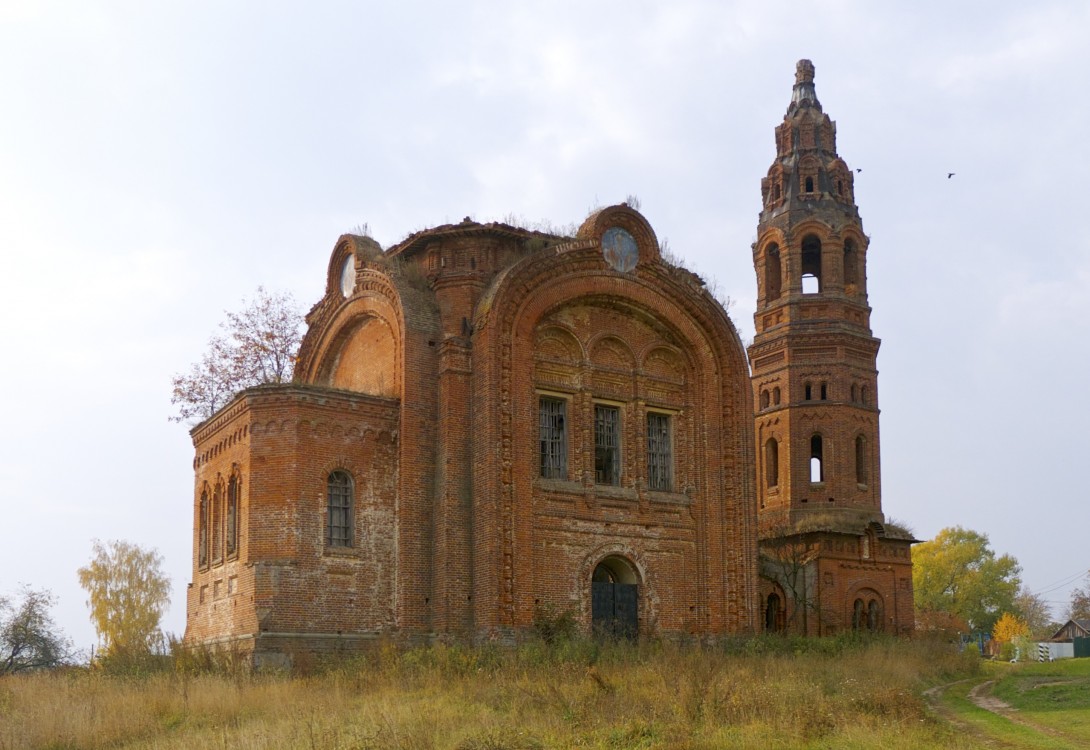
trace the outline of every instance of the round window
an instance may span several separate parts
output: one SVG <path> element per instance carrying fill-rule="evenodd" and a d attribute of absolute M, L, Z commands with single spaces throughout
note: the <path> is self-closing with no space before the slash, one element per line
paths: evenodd
<path fill-rule="evenodd" d="M 611 227 L 604 232 L 601 239 L 601 247 L 605 259 L 610 266 L 620 272 L 630 272 L 635 268 L 639 257 L 639 252 L 637 244 L 633 236 L 623 228 L 617 227 Z"/>

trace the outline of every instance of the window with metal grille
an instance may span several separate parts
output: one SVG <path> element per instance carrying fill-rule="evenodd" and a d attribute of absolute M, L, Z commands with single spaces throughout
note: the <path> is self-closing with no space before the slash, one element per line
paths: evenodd
<path fill-rule="evenodd" d="M 327 483 L 327 517 L 326 544 L 330 547 L 353 547 L 352 527 L 353 495 L 352 481 L 349 475 L 343 471 L 334 471 L 329 475 Z"/>
<path fill-rule="evenodd" d="M 619 485 L 620 477 L 619 449 L 620 445 L 620 429 L 619 408 L 595 404 L 595 480 L 596 484 L 613 485 Z"/>
<path fill-rule="evenodd" d="M 652 412 L 647 414 L 647 477 L 649 489 L 653 490 L 668 491 L 672 489 L 672 447 L 670 415 Z"/>
<path fill-rule="evenodd" d="M 239 489 L 240 480 L 238 475 L 233 475 L 229 478 L 227 493 L 226 532 L 226 555 L 231 556 L 237 552 L 237 529 Z"/>
<path fill-rule="evenodd" d="M 556 479 L 567 479 L 566 400 L 557 398 L 541 397 L 539 404 L 540 477 Z"/>

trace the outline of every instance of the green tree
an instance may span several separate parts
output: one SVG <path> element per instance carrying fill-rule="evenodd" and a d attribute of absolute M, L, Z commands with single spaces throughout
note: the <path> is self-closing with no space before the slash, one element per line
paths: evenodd
<path fill-rule="evenodd" d="M 162 638 L 159 625 L 169 601 L 170 583 L 162 568 L 162 557 L 157 551 L 144 549 L 124 541 L 111 541 L 104 544 L 94 539 L 92 560 L 89 565 L 78 570 L 80 584 L 87 591 L 90 617 L 98 635 L 102 654 L 106 657 L 138 657 L 152 652 L 161 644 Z"/>
<path fill-rule="evenodd" d="M 986 535 L 959 527 L 942 529 L 933 540 L 918 545 L 913 551 L 913 583 L 918 617 L 925 620 L 936 613 L 945 613 L 965 621 L 971 631 L 990 632 L 1002 613 L 1015 610 L 1014 601 L 1021 584 L 1020 575 L 1021 569 L 1016 559 L 1009 555 L 997 556 L 990 546 Z"/>
<path fill-rule="evenodd" d="M 227 319 L 219 325 L 225 334 L 211 337 L 207 350 L 199 362 L 192 365 L 190 373 L 173 377 L 171 403 L 177 407 L 177 414 L 169 418 L 173 421 L 203 421 L 229 402 L 241 390 L 262 384 L 288 382 L 292 378 L 295 360 L 301 340 L 302 317 L 294 298 L 288 293 L 270 293 L 259 287 L 253 300 L 245 305 L 241 312 L 226 312 Z"/>
<path fill-rule="evenodd" d="M 24 585 L 18 600 L 0 596 L 0 675 L 56 667 L 68 662 L 72 655 L 71 644 L 63 635 L 53 621 L 49 611 L 54 601 L 53 595 L 47 590 L 34 590 Z"/>

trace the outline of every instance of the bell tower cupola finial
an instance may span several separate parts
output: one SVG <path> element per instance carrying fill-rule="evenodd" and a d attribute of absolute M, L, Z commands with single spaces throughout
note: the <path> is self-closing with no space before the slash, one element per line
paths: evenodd
<path fill-rule="evenodd" d="M 801 106 L 812 106 L 821 112 L 821 105 L 817 98 L 814 83 L 815 67 L 809 59 L 801 59 L 796 65 L 795 83 L 792 94 L 792 99 L 788 109 L 788 114 Z"/>

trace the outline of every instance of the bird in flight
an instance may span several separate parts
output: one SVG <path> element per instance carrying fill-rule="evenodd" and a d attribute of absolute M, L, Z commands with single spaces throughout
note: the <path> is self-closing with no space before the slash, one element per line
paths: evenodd
<path fill-rule="evenodd" d="M 861 173 L 863 170 L 860 168 L 856 168 L 856 170 L 854 170 L 858 173 Z"/>
<path fill-rule="evenodd" d="M 948 180 L 949 179 L 953 177 L 957 173 L 951 172 L 950 171 L 947 175 Z"/>

